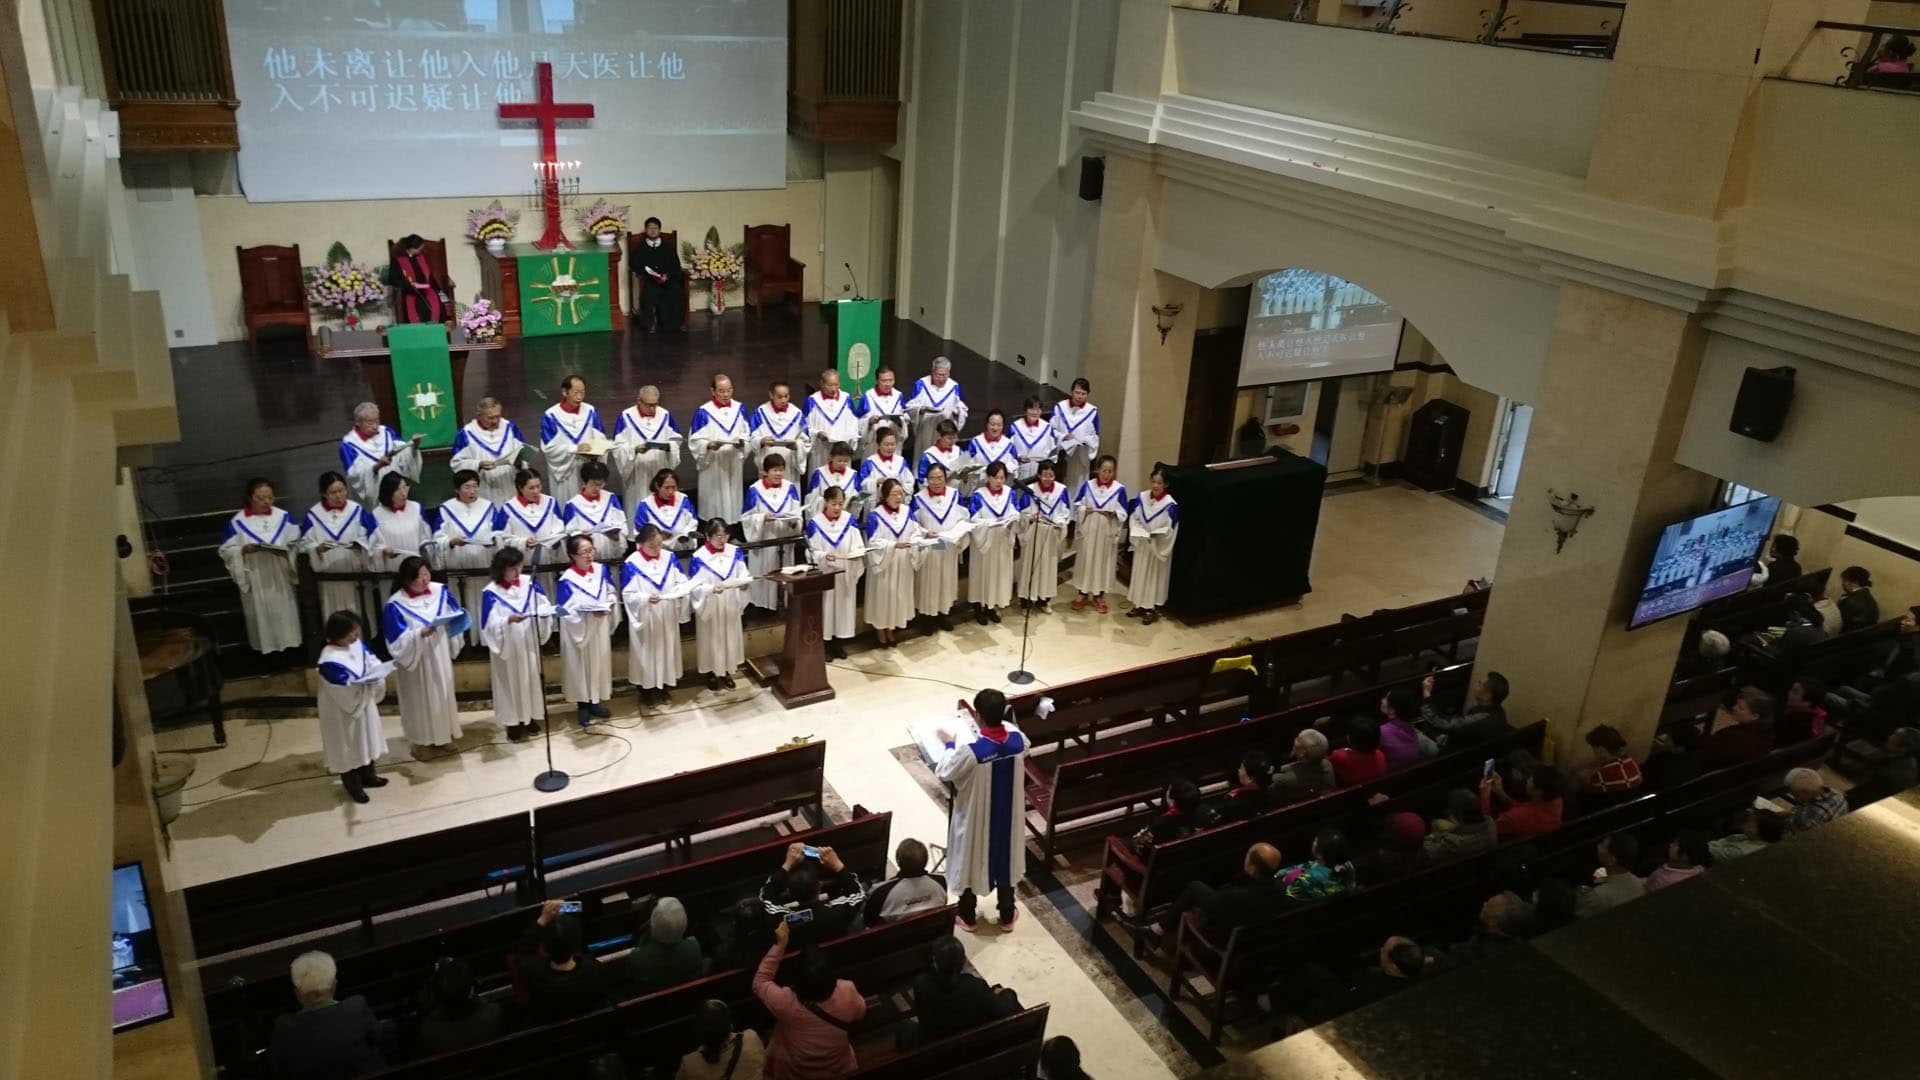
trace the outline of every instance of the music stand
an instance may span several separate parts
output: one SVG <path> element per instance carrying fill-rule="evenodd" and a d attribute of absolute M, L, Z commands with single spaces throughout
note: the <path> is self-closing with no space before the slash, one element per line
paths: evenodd
<path fill-rule="evenodd" d="M 569 774 L 556 768 L 553 763 L 552 746 L 552 728 L 555 720 L 550 716 L 543 717 L 542 724 L 544 735 L 547 770 L 536 775 L 533 785 L 536 790 L 545 793 L 553 793 L 565 789 L 570 782 Z M 536 620 L 544 616 L 535 615 Z"/>

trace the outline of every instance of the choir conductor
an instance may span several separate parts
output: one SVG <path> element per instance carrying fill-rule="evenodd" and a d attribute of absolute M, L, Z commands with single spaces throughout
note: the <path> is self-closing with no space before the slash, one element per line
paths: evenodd
<path fill-rule="evenodd" d="M 945 748 L 936 768 L 939 778 L 955 787 L 949 826 L 947 874 L 951 887 L 960 891 L 957 919 L 965 930 L 974 931 L 978 922 L 976 893 L 995 893 L 1001 928 L 1010 929 L 1015 921 L 1014 884 L 1024 875 L 1024 757 L 1028 748 L 1027 739 L 1015 724 L 1012 708 L 1001 691 L 987 688 L 977 693 L 972 704 L 960 700 L 956 719 L 967 742 L 957 743 L 954 730 L 941 730 L 937 736 Z"/>

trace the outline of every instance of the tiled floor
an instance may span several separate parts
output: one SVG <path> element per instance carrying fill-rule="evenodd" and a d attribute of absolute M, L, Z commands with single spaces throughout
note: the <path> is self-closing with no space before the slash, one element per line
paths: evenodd
<path fill-rule="evenodd" d="M 767 750 L 797 734 L 827 740 L 827 780 L 845 801 L 894 811 L 896 836 L 945 837 L 945 812 L 894 756 L 910 721 L 951 709 L 955 698 L 1003 681 L 1019 657 L 1019 620 L 992 627 L 965 624 L 951 634 L 908 640 L 894 654 L 860 653 L 832 668 L 836 701 L 790 712 L 743 680 L 740 690 L 719 696 L 682 690 L 670 708 L 638 712 L 629 697 L 615 704 L 615 717 L 586 733 L 556 727 L 555 762 L 575 777 L 564 799 Z M 186 886 L 527 807 L 546 799 L 529 785 L 542 766 L 538 744 L 509 744 L 487 711 L 463 714 L 468 727 L 457 754 L 416 762 L 400 735 L 397 716 L 388 717 L 390 752 L 381 770 L 395 781 L 365 806 L 352 805 L 320 765 L 317 723 L 310 717 L 272 719 L 229 714 L 229 745 L 215 749 L 204 727 L 166 732 L 160 748 L 193 752 L 200 764 L 173 833 L 170 885 Z M 1115 613 L 1104 617 L 1059 611 L 1035 620 L 1029 666 L 1044 680 L 1058 682 L 1331 621 L 1342 614 L 1413 602 L 1456 591 L 1470 578 L 1492 575 L 1502 527 L 1457 500 L 1401 486 L 1339 489 L 1323 505 L 1313 573 L 1314 592 L 1296 606 L 1193 627 L 1166 620 L 1144 627 Z M 1028 1002 L 1052 1001 L 1056 1028 L 1080 1042 L 1089 1072 L 1105 1079 L 1169 1076 L 1193 1067 L 1150 1008 L 1140 1009 L 1092 947 L 1068 949 L 1078 915 L 1029 886 L 1022 895 L 1029 916 L 1005 935 L 991 929 L 965 938 L 974 965 L 988 980 L 1015 987 Z"/>

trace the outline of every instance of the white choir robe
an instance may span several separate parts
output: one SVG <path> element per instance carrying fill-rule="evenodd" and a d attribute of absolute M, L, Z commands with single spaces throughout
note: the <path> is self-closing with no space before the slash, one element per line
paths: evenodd
<path fill-rule="evenodd" d="M 1023 416 L 1007 429 L 1007 436 L 1015 445 L 1017 464 L 1012 478 L 1023 480 L 1036 479 L 1039 463 L 1054 458 L 1056 454 L 1056 445 L 1052 428 L 1046 420 L 1039 421 L 1030 427 Z"/>
<path fill-rule="evenodd" d="M 482 639 L 488 649 L 495 717 L 505 727 L 514 727 L 538 721 L 546 716 L 541 647 L 553 634 L 557 616 L 545 592 L 530 575 L 522 574 L 511 588 L 489 581 L 483 588 L 480 619 Z M 514 615 L 525 616 L 520 622 L 512 621 Z"/>
<path fill-rule="evenodd" d="M 500 542 L 513 544 L 524 552 L 529 564 L 558 562 L 562 560 L 560 540 L 564 538 L 563 509 L 557 499 L 543 493 L 536 504 L 528 504 L 518 496 L 500 504 L 495 523 Z M 543 575 L 543 581 L 550 581 L 552 575 Z"/>
<path fill-rule="evenodd" d="M 301 542 L 315 572 L 340 573 L 359 573 L 369 570 L 367 551 L 369 539 L 377 525 L 369 511 L 351 499 L 340 510 L 330 510 L 322 503 L 316 503 L 307 514 Z M 321 581 L 318 587 L 322 620 L 336 611 L 346 610 L 361 615 L 364 625 L 371 626 L 365 591 L 360 583 L 348 581 Z"/>
<path fill-rule="evenodd" d="M 482 497 L 470 504 L 462 503 L 456 498 L 440 505 L 436 513 L 435 544 L 428 550 L 433 564 L 439 570 L 486 571 L 490 566 L 495 549 L 497 506 Z M 487 573 L 477 572 L 458 579 L 457 589 L 460 602 L 469 613 L 481 610 L 483 593 L 489 579 Z M 474 645 L 483 644 L 483 620 L 471 628 L 463 640 Z"/>
<path fill-rule="evenodd" d="M 491 432 L 482 427 L 477 420 L 469 420 L 455 438 L 449 464 L 452 471 L 474 470 L 480 478 L 480 497 L 492 502 L 501 502 L 513 497 L 516 491 L 515 480 L 519 458 L 527 446 L 516 425 L 511 420 L 503 420 Z"/>
<path fill-rule="evenodd" d="M 974 527 L 970 535 L 969 600 L 988 608 L 998 608 L 1010 603 L 1013 593 L 1014 550 L 1014 530 L 1024 507 L 1024 495 L 1017 489 L 1005 485 L 997 496 L 984 484 L 969 500 L 969 515 Z"/>
<path fill-rule="evenodd" d="M 850 639 L 858 633 L 857 588 L 864 571 L 865 545 L 856 517 L 844 509 L 837 519 L 829 519 L 824 512 L 809 518 L 806 528 L 807 542 L 812 561 L 823 568 L 837 568 L 843 572 L 835 578 L 829 595 L 823 598 L 823 638 L 827 640 Z"/>
<path fill-rule="evenodd" d="M 424 554 L 424 549 L 434 534 L 434 526 L 419 503 L 409 500 L 399 512 L 378 505 L 372 512 L 375 528 L 369 542 L 372 551 L 370 563 L 374 569 L 386 572 L 395 571 L 407 556 Z"/>
<path fill-rule="evenodd" d="M 1100 427 L 1097 407 L 1090 402 L 1082 408 L 1074 409 L 1070 401 L 1056 404 L 1050 418 L 1050 424 L 1054 431 L 1056 449 L 1064 458 L 1063 470 L 1060 478 L 1070 490 L 1077 492 L 1081 484 L 1090 479 L 1090 463 L 1099 456 Z"/>
<path fill-rule="evenodd" d="M 351 429 L 341 439 L 340 456 L 350 489 L 362 505 L 370 509 L 377 505 L 380 482 L 385 475 L 395 472 L 417 481 L 421 470 L 421 454 L 411 441 L 401 439 L 392 429 L 383 426 L 372 439 L 363 439 L 357 429 Z M 377 461 L 384 456 L 391 462 L 383 468 Z"/>
<path fill-rule="evenodd" d="M 797 487 L 783 479 L 778 485 L 768 486 L 765 481 L 757 481 L 747 489 L 741 521 L 743 535 L 748 542 L 802 537 L 804 523 L 803 510 Z M 748 591 L 750 604 L 769 610 L 777 610 L 781 599 L 779 586 L 763 579 L 766 574 L 795 562 L 792 545 L 752 549 L 747 555 L 748 568 L 756 580 Z"/>
<path fill-rule="evenodd" d="M 327 644 L 318 658 L 319 683 L 317 701 L 324 764 L 329 773 L 343 774 L 373 763 L 386 753 L 387 746 L 377 705 L 385 695 L 386 677 L 394 670 L 394 663 L 382 661 L 368 651 L 362 639 L 349 645 Z"/>
<path fill-rule="evenodd" d="M 897 543 L 915 541 L 923 535 L 908 506 L 904 505 L 896 512 L 882 506 L 867 516 L 866 589 L 865 614 L 869 623 L 879 629 L 895 630 L 907 627 L 915 615 L 916 572 L 928 550 L 921 546 L 898 548 Z"/>
<path fill-rule="evenodd" d="M 595 563 L 586 575 L 571 566 L 559 574 L 555 604 L 560 616 L 560 630 L 563 692 L 567 700 L 577 703 L 598 704 L 612 698 L 611 636 L 624 613 L 618 588 L 603 564 Z"/>
<path fill-rule="evenodd" d="M 596 560 L 604 562 L 617 561 L 625 556 L 627 539 L 632 535 L 623 506 L 618 495 L 603 490 L 597 498 L 589 498 L 585 492 L 577 493 L 560 512 L 567 536 L 588 535 L 593 539 Z"/>
<path fill-rule="evenodd" d="M 961 527 L 969 525 L 970 517 L 965 502 L 955 487 L 948 485 L 937 498 L 925 491 L 912 496 L 913 518 L 925 536 L 943 538 L 946 546 L 928 548 L 923 553 L 916 577 L 915 607 L 920 614 L 939 615 L 949 612 L 958 598 L 958 572 L 960 559 L 971 538 Z"/>
<path fill-rule="evenodd" d="M 695 412 L 687 439 L 687 445 L 698 471 L 697 498 L 708 507 L 708 512 L 732 521 L 742 503 L 742 471 L 750 421 L 739 401 L 731 401 L 723 409 L 710 400 L 702 403 Z"/>
<path fill-rule="evenodd" d="M 850 509 L 859 499 L 860 494 L 857 484 L 857 471 L 851 467 L 838 473 L 828 467 L 822 467 L 814 470 L 809 479 L 804 507 L 805 513 L 810 516 L 822 510 L 826 490 L 831 487 L 840 487 L 847 498 Z"/>
<path fill-rule="evenodd" d="M 1125 534 L 1127 516 L 1130 510 L 1127 491 L 1119 481 L 1105 487 L 1096 480 L 1088 480 L 1077 490 L 1073 510 L 1076 527 L 1075 564 L 1072 584 L 1081 592 L 1097 596 L 1112 588 L 1115 580 L 1119 546 Z"/>
<path fill-rule="evenodd" d="M 909 498 L 916 491 L 917 484 L 909 459 L 905 454 L 896 453 L 889 459 L 876 454 L 862 462 L 855 480 L 859 501 L 858 508 L 862 513 L 879 503 L 878 488 L 885 479 L 899 480 Z"/>
<path fill-rule="evenodd" d="M 1028 491 L 1020 529 L 1021 551 L 1015 569 L 1018 596 L 1028 600 L 1050 601 L 1056 595 L 1066 530 L 1073 514 L 1067 487 L 1057 482 L 1047 488 L 1036 482 Z"/>
<path fill-rule="evenodd" d="M 650 494 L 652 479 L 661 469 L 678 468 L 684 440 L 667 409 L 656 407 L 651 416 L 641 416 L 638 406 L 631 406 L 622 412 L 617 422 L 609 462 L 618 478 L 626 507 L 636 507 Z"/>
<path fill-rule="evenodd" d="M 806 429 L 810 442 L 806 465 L 809 472 L 825 468 L 830 462 L 830 449 L 835 442 L 842 442 L 857 451 L 860 444 L 861 423 L 853 397 L 842 390 L 832 399 L 825 398 L 817 391 L 808 396 L 805 403 Z M 799 466 L 790 464 L 789 475 L 799 475 Z"/>
<path fill-rule="evenodd" d="M 699 529 L 698 511 L 692 498 L 683 492 L 676 491 L 674 498 L 662 504 L 657 495 L 648 495 L 641 503 L 633 504 L 632 526 L 635 533 L 645 524 L 653 524 L 666 534 L 670 547 L 683 539 L 696 536 Z"/>
<path fill-rule="evenodd" d="M 959 733 L 935 767 L 937 777 L 955 787 L 949 818 L 946 872 L 949 889 L 957 893 L 971 890 L 978 896 L 990 896 L 995 888 L 1014 888 L 1024 875 L 1024 758 L 1029 746 L 1024 735 L 1014 723 L 976 736 L 964 711 L 953 722 Z"/>
<path fill-rule="evenodd" d="M 880 427 L 890 428 L 900 439 L 903 450 L 910 440 L 909 421 L 906 412 L 906 395 L 897 389 L 891 394 L 881 396 L 876 389 L 870 388 L 862 393 L 857 400 L 857 413 L 860 419 L 860 444 L 855 446 L 857 452 L 863 447 L 872 448 L 878 445 L 873 433 Z"/>
<path fill-rule="evenodd" d="M 747 601 L 747 589 L 731 586 L 751 579 L 743 549 L 728 543 L 717 552 L 704 543 L 692 555 L 688 575 L 696 590 L 692 595 L 696 634 L 697 670 L 706 674 L 730 675 L 745 660 L 742 614 Z"/>
<path fill-rule="evenodd" d="M 917 379 L 907 398 L 907 408 L 923 410 L 913 422 L 914 429 L 912 447 L 916 451 L 934 444 L 939 423 L 943 418 L 952 420 L 957 429 L 964 429 L 968 413 L 968 408 L 957 381 L 949 376 L 945 384 L 939 387 L 933 387 L 930 376 Z"/>
<path fill-rule="evenodd" d="M 543 491 L 564 504 L 580 491 L 579 467 L 588 456 L 579 453 L 579 446 L 590 432 L 604 436 L 604 431 L 596 410 L 591 404 L 583 403 L 576 410 L 570 411 L 562 404 L 556 403 L 544 412 L 541 423 L 542 455 L 546 466 Z"/>
<path fill-rule="evenodd" d="M 458 621 L 427 634 L 438 620 L 464 615 L 452 592 L 438 582 L 429 582 L 427 591 L 416 598 L 403 589 L 391 594 L 382 615 L 386 644 L 397 666 L 394 678 L 400 706 L 403 733 L 414 746 L 442 746 L 458 738 L 462 732 L 455 695 L 449 633 L 465 631 Z"/>
<path fill-rule="evenodd" d="M 956 473 L 969 462 L 966 448 L 956 442 L 952 448 L 942 449 L 937 442 L 920 453 L 916 470 L 916 477 L 919 485 L 924 486 L 930 465 L 937 462 L 945 469 L 949 483 L 957 485 L 961 482 Z"/>
<path fill-rule="evenodd" d="M 1018 468 L 1017 447 L 1009 436 L 1003 434 L 999 440 L 990 440 L 984 433 L 968 441 L 966 448 L 966 465 L 977 468 L 977 472 L 970 474 L 962 489 L 969 495 L 986 486 L 985 469 L 990 463 L 1001 462 L 1006 468 L 1010 485 Z"/>
<path fill-rule="evenodd" d="M 797 480 L 804 472 L 807 449 L 810 441 L 805 410 L 790 402 L 785 410 L 776 412 L 769 403 L 761 403 L 749 417 L 749 441 L 750 457 L 756 474 L 763 471 L 762 462 L 767 454 L 779 453 L 785 462 L 785 477 Z M 762 446 L 762 440 L 768 438 L 776 440 L 772 445 Z"/>
<path fill-rule="evenodd" d="M 245 509 L 234 514 L 225 529 L 218 553 L 240 591 L 249 645 L 259 653 L 270 653 L 299 646 L 302 640 L 292 549 L 302 535 L 297 520 L 276 506 L 265 515 L 251 514 Z M 262 549 L 249 554 L 242 552 L 247 544 L 259 545 Z"/>
<path fill-rule="evenodd" d="M 623 595 L 629 631 L 628 678 L 631 685 L 643 689 L 667 689 L 677 684 L 684 668 L 680 626 L 688 619 L 690 607 L 687 597 L 664 598 L 656 603 L 649 599 L 685 589 L 687 579 L 673 555 L 665 551 L 657 558 L 649 558 L 644 550 L 637 550 L 625 561 Z"/>
<path fill-rule="evenodd" d="M 1135 607 L 1156 608 L 1165 603 L 1168 595 L 1171 555 L 1178 535 L 1179 515 L 1177 501 L 1169 493 L 1156 500 L 1150 493 L 1139 496 L 1134 502 L 1129 518 L 1129 540 L 1133 553 L 1131 577 L 1129 584 L 1129 600 Z"/>

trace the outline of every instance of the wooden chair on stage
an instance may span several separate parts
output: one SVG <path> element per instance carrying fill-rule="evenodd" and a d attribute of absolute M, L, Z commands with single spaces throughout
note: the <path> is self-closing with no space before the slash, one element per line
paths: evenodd
<path fill-rule="evenodd" d="M 628 268 L 631 278 L 629 294 L 631 298 L 629 318 L 644 319 L 646 308 L 646 292 L 657 286 L 640 269 L 639 260 L 636 253 L 645 236 L 644 231 L 627 233 Z M 662 230 L 660 237 L 665 245 L 678 253 L 677 231 Z M 681 299 L 681 326 L 683 330 L 690 326 L 689 305 L 684 291 Z M 691 283 L 683 276 L 681 285 L 684 290 Z"/>
<path fill-rule="evenodd" d="M 746 301 L 759 314 L 768 296 L 790 295 L 796 304 L 801 300 L 804 263 L 790 257 L 791 225 L 751 225 L 745 228 L 744 288 Z"/>
<path fill-rule="evenodd" d="M 250 342 L 257 346 L 259 330 L 264 327 L 285 326 L 298 327 L 306 339 L 312 335 L 299 246 L 262 245 L 250 248 L 235 246 L 242 291 L 243 317 Z"/>
<path fill-rule="evenodd" d="M 426 260 L 432 277 L 438 288 L 450 298 L 456 295 L 453 281 L 450 277 L 446 242 L 444 238 L 423 240 L 422 253 Z M 390 283 L 389 305 L 397 323 L 402 310 L 399 283 Z M 401 253 L 396 239 L 388 239 L 387 246 L 390 267 Z M 453 305 L 450 299 L 446 306 L 448 318 L 453 318 Z"/>

